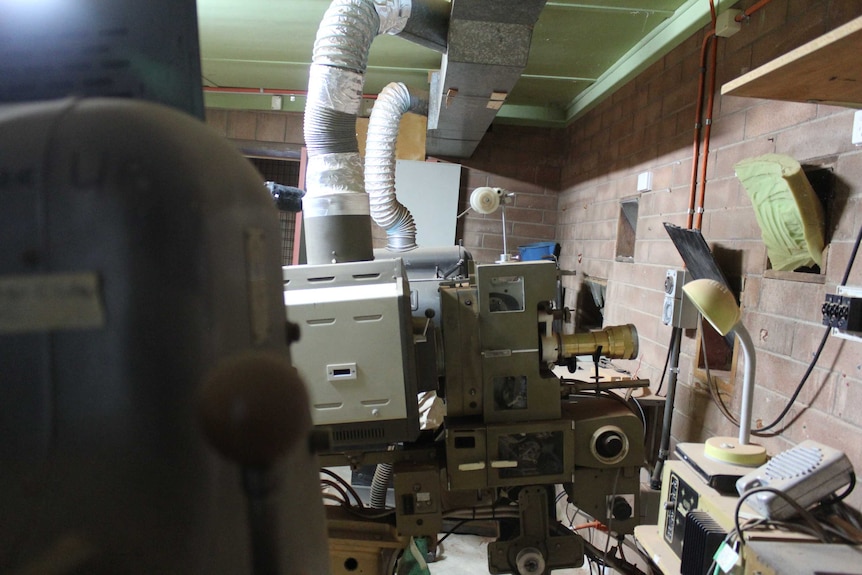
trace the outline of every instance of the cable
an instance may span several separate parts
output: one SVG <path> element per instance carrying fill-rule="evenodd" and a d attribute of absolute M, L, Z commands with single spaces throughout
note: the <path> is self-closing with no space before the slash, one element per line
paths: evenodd
<path fill-rule="evenodd" d="M 712 376 L 707 354 L 706 345 L 706 341 L 704 329 L 701 323 L 701 351 L 707 378 L 707 385 L 713 402 L 727 419 L 731 421 L 734 425 L 739 426 L 739 421 L 733 415 L 721 396 L 718 386 Z"/>
<path fill-rule="evenodd" d="M 349 507 L 348 503 L 341 498 L 334 494 L 324 492 L 321 494 L 322 498 L 338 502 L 344 507 Z"/>
<path fill-rule="evenodd" d="M 354 506 L 345 506 L 344 509 L 353 515 L 367 519 L 379 519 L 393 515 L 396 513 L 396 509 L 390 508 L 381 510 L 379 509 L 376 510 L 368 508 L 358 508 Z"/>
<path fill-rule="evenodd" d="M 347 490 L 355 499 L 358 507 L 363 508 L 365 507 L 361 498 L 352 485 L 339 475 L 326 468 L 321 468 L 320 472 L 332 478 Z"/>
<path fill-rule="evenodd" d="M 740 535 L 740 542 L 744 541 L 742 535 L 744 531 L 740 523 L 740 510 L 745 500 L 753 495 L 766 492 L 775 494 L 785 500 L 806 522 L 814 531 L 822 543 L 828 543 L 829 539 L 824 529 L 818 522 L 811 512 L 802 507 L 796 500 L 784 492 L 778 489 L 770 487 L 758 487 L 749 490 L 742 494 L 737 503 L 734 514 L 734 521 L 736 530 Z"/>
<path fill-rule="evenodd" d="M 849 475 L 849 483 L 845 491 L 838 495 L 834 495 L 825 503 L 829 505 L 839 503 L 845 499 L 854 490 L 856 483 L 856 477 L 855 472 L 851 471 Z"/>
<path fill-rule="evenodd" d="M 341 496 L 341 500 L 343 505 L 350 506 L 349 498 L 346 491 L 337 483 L 333 481 L 326 479 L 321 479 L 320 481 L 322 486 L 326 486 L 336 490 Z"/>
<path fill-rule="evenodd" d="M 806 371 L 787 404 L 779 415 L 769 424 L 757 430 L 754 434 L 759 436 L 764 432 L 775 428 L 790 410 L 817 363 L 831 331 L 831 328 L 827 327 L 815 353 Z M 848 280 L 860 246 L 862 242 L 862 226 L 860 226 L 857 236 L 841 281 L 839 286 L 844 286 Z M 792 422 L 790 424 L 767 436 L 774 436 L 779 434 L 785 430 Z"/>
<path fill-rule="evenodd" d="M 672 343 L 674 339 L 673 331 L 671 337 L 671 342 L 669 342 L 664 365 L 662 369 L 662 374 L 659 385 L 655 393 L 656 395 L 660 395 L 665 381 L 665 376 L 670 360 L 672 347 L 673 347 Z"/>
<path fill-rule="evenodd" d="M 755 436 L 762 437 L 774 437 L 781 434 L 795 422 L 796 418 L 775 431 L 771 431 L 778 426 L 791 409 L 809 378 L 820 357 L 831 332 L 831 327 L 827 327 L 812 358 L 805 372 L 790 398 L 778 416 L 771 423 L 750 432 Z M 839 286 L 845 286 L 848 280 L 862 241 L 862 225 L 860 227 Z M 725 417 L 736 426 L 740 425 L 737 419 L 733 417 L 725 405 L 723 409 L 719 407 Z M 705 343 L 702 337 L 703 357 L 706 358 Z M 711 380 L 707 366 L 707 379 Z"/>
<path fill-rule="evenodd" d="M 437 541 L 437 546 L 440 546 L 449 536 L 453 534 L 461 527 L 465 524 L 472 521 L 481 520 L 479 519 L 463 519 L 457 523 L 448 531 L 444 533 L 446 534 Z"/>
<path fill-rule="evenodd" d="M 606 539 L 602 557 L 603 566 L 602 573 L 604 573 L 608 563 L 607 560 L 611 537 L 613 518 L 613 513 L 611 509 L 607 509 L 608 518 Z M 612 493 L 609 502 L 615 502 L 617 495 L 618 481 L 623 468 L 619 467 L 617 470 L 612 488 Z"/>

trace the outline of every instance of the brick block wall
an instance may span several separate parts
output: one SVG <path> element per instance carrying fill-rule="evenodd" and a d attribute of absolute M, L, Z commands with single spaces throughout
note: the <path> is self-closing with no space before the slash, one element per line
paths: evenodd
<path fill-rule="evenodd" d="M 835 293 L 862 219 L 862 149 L 849 143 L 853 111 L 842 107 L 721 96 L 717 93 L 709 157 L 702 231 L 725 271 L 742 290 L 743 321 L 753 338 L 758 354 L 754 416 L 761 425 L 772 420 L 783 408 L 806 369 L 826 328 L 820 325 L 820 306 L 826 293 Z M 706 32 L 700 31 L 567 129 L 559 205 L 557 238 L 563 245 L 562 267 L 577 269 L 580 276 L 566 280 L 574 301 L 584 275 L 608 279 L 605 324 L 635 323 L 640 335 L 641 357 L 627 366 L 652 380 L 654 390 L 660 379 L 672 328 L 660 324 L 660 315 L 665 269 L 681 267 L 682 261 L 663 229 L 663 221 L 686 226 L 692 159 L 692 147 L 700 47 Z M 823 277 L 817 283 L 772 277 L 765 269 L 767 258 L 749 198 L 736 178 L 732 166 L 741 159 L 772 152 L 790 155 L 803 163 L 831 168 L 837 179 L 835 209 L 826 236 L 829 243 Z M 779 437 L 759 439 L 773 454 L 808 437 L 847 451 L 857 469 L 862 469 L 862 418 L 851 406 L 862 397 L 862 344 L 830 337 L 811 377 L 785 421 L 788 427 Z M 814 1 L 775 0 L 755 14 L 735 37 L 718 40 L 717 89 L 726 82 L 862 14 L 862 4 L 851 0 Z M 673 433 L 678 440 L 698 441 L 713 435 L 736 435 L 736 429 L 720 415 L 694 376 L 695 332 L 689 329 L 683 339 Z M 616 261 L 614 249 L 621 200 L 632 196 L 639 199 L 639 213 L 633 262 Z M 638 173 L 653 172 L 653 191 L 641 194 L 635 192 Z M 856 262 L 848 284 L 862 287 L 862 262 Z M 731 405 L 737 411 L 742 374 L 740 365 Z M 744 8 L 753 3 L 745 0 L 735 7 Z"/>
<path fill-rule="evenodd" d="M 442 158 L 437 160 L 459 163 L 463 166 L 459 199 L 459 214 L 468 208 L 470 194 L 476 187 L 485 186 L 501 187 L 516 193 L 513 203 L 506 210 L 507 245 L 510 254 L 517 254 L 518 245 L 555 240 L 557 220 L 557 202 L 562 161 L 563 131 L 514 126 L 495 126 L 486 136 L 470 159 Z M 210 108 L 206 110 L 206 122 L 233 142 L 244 152 L 255 156 L 299 158 L 299 151 L 304 142 L 302 128 L 303 114 L 294 112 L 261 112 Z M 503 250 L 502 213 L 498 211 L 486 216 L 470 212 L 457 223 L 456 235 L 479 263 L 489 263 L 498 259 Z M 384 247 L 386 243 L 385 231 L 373 225 L 374 248 Z"/>
<path fill-rule="evenodd" d="M 557 233 L 560 178 L 563 160 L 564 130 L 508 125 L 493 125 L 469 159 L 443 159 L 459 163 L 463 166 L 459 199 L 459 214 L 467 210 L 471 193 L 480 186 L 500 187 L 515 194 L 513 200 L 506 208 L 506 246 L 509 254 L 518 255 L 518 246 L 538 242 L 555 241 Z M 485 216 L 469 211 L 458 223 L 456 233 L 478 263 L 491 263 L 498 260 L 503 252 L 503 233 L 502 210 Z"/>

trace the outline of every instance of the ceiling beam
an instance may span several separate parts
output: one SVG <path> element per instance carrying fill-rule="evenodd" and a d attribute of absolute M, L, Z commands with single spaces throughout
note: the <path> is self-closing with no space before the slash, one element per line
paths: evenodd
<path fill-rule="evenodd" d="M 590 4 L 577 2 L 573 3 L 561 2 L 546 2 L 546 7 L 569 9 L 588 10 L 610 12 L 616 12 L 639 13 L 644 12 L 652 14 L 666 15 L 670 16 L 674 14 L 674 10 L 654 9 L 645 8 L 636 4 L 629 6 L 610 6 L 599 4 Z"/>
<path fill-rule="evenodd" d="M 709 4 L 700 0 L 688 0 L 669 18 L 660 24 L 617 61 L 591 85 L 571 100 L 566 109 L 566 117 L 569 122 L 583 115 L 612 93 L 634 78 L 640 73 L 707 24 L 710 20 Z"/>
<path fill-rule="evenodd" d="M 282 66 L 309 67 L 311 62 L 304 62 L 271 60 L 241 59 L 221 58 L 201 58 L 202 63 L 208 62 L 258 64 Z M 420 72 L 424 74 L 428 72 L 428 67 L 401 67 L 372 65 L 368 64 L 366 70 L 373 70 L 399 72 Z"/>
<path fill-rule="evenodd" d="M 526 105 L 510 104 L 504 104 L 499 111 L 494 121 L 503 124 L 563 128 L 566 124 L 566 119 L 564 111 L 560 108 L 549 106 Z"/>

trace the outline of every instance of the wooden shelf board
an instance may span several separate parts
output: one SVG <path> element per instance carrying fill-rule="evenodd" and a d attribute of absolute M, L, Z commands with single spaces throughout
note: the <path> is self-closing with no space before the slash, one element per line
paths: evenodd
<path fill-rule="evenodd" d="M 819 102 L 862 109 L 862 18 L 859 17 L 800 47 L 723 85 L 721 93 L 727 95 L 800 102 Z"/>

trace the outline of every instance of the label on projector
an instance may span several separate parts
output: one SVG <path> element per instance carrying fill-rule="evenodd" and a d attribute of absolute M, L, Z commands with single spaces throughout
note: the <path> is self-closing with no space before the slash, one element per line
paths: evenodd
<path fill-rule="evenodd" d="M 0 277 L 0 334 L 28 333 L 57 330 L 98 328 L 105 324 L 105 315 L 97 273 L 70 273 L 20 275 Z"/>

